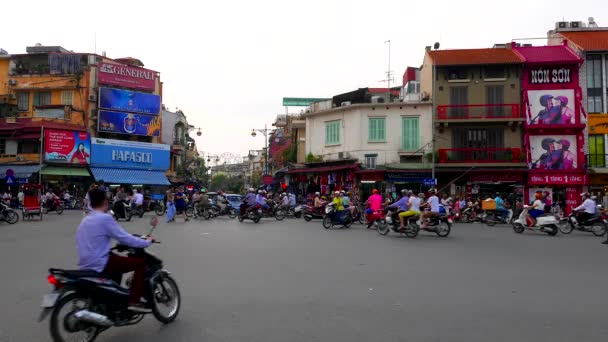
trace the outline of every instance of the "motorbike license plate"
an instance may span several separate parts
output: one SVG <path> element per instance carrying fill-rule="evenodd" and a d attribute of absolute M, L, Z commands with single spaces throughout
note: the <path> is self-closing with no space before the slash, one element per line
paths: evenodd
<path fill-rule="evenodd" d="M 49 294 L 45 294 L 42 299 L 41 307 L 45 308 L 49 308 L 54 306 L 60 294 L 58 293 L 51 293 Z"/>

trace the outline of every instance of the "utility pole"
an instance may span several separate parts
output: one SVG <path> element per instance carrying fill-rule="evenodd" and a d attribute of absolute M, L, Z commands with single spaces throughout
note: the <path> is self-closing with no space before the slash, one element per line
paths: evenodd
<path fill-rule="evenodd" d="M 440 46 L 439 42 L 435 42 L 433 47 L 435 52 L 433 60 L 433 78 L 432 83 L 433 87 L 432 96 L 432 107 L 433 105 L 431 122 L 432 134 L 432 179 L 435 180 L 436 173 L 435 166 L 436 161 L 435 150 L 435 144 L 436 140 L 435 135 L 435 118 L 437 114 L 437 110 L 436 99 L 437 93 L 436 89 L 437 73 L 436 68 L 438 56 L 437 52 Z"/>

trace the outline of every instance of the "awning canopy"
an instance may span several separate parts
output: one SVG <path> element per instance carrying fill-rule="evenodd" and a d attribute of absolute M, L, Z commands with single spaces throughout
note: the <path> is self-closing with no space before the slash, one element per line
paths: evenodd
<path fill-rule="evenodd" d="M 14 172 L 14 178 L 29 178 L 34 173 L 40 171 L 41 165 L 0 165 L 0 175 L 3 179 L 8 169 L 12 169 Z"/>
<path fill-rule="evenodd" d="M 164 171 L 141 170 L 133 169 L 108 168 L 96 167 L 91 167 L 90 169 L 96 181 L 102 180 L 106 183 L 119 184 L 131 184 L 154 185 L 170 185 L 170 183 L 165 175 Z"/>
<path fill-rule="evenodd" d="M 329 172 L 334 171 L 349 169 L 353 169 L 357 168 L 357 164 L 346 164 L 348 165 L 344 165 L 324 166 L 318 167 L 304 168 L 294 169 L 287 172 L 288 174 L 311 173 Z"/>
<path fill-rule="evenodd" d="M 86 168 L 74 167 L 63 167 L 50 166 L 42 168 L 41 172 L 44 175 L 49 175 L 70 176 L 74 176 L 89 177 L 90 175 Z"/>

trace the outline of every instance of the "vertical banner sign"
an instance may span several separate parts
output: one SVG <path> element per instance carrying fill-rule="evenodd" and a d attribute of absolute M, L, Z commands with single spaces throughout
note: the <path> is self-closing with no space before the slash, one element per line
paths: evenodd
<path fill-rule="evenodd" d="M 581 197 L 578 194 L 577 188 L 573 187 L 570 187 L 566 188 L 566 202 L 565 215 L 569 215 L 573 209 L 577 206 L 577 200 Z"/>

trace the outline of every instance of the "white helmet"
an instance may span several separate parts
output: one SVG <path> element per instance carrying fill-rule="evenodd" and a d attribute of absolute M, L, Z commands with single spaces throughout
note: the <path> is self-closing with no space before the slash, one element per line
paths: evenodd
<path fill-rule="evenodd" d="M 258 190 L 258 194 L 262 194 L 264 192 L 262 190 Z"/>
<path fill-rule="evenodd" d="M 255 189 L 253 188 L 249 188 L 249 190 L 247 191 L 251 192 L 255 192 Z"/>
<path fill-rule="evenodd" d="M 315 192 L 315 196 L 320 196 L 320 192 Z"/>

